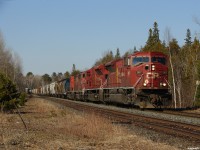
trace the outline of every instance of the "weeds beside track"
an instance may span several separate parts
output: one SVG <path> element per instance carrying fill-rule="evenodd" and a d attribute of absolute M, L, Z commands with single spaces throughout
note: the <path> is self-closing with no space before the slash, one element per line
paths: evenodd
<path fill-rule="evenodd" d="M 56 98 L 46 98 L 48 99 L 55 102 L 59 103 L 65 106 L 70 107 L 77 110 L 82 111 L 89 113 L 95 113 L 110 119 L 113 123 L 132 124 L 138 126 L 139 126 L 153 130 L 164 133 L 177 136 L 183 137 L 191 140 L 200 141 L 200 126 L 196 125 L 166 120 L 155 118 L 148 117 L 131 113 L 116 110 L 112 110 L 107 108 L 103 108 L 91 106 L 83 103 L 78 103 L 74 101 L 70 101 Z"/>

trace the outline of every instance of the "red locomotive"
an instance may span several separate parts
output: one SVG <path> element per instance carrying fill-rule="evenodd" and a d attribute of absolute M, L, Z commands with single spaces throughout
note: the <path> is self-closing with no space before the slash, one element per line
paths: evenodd
<path fill-rule="evenodd" d="M 137 52 L 122 59 L 118 59 L 102 65 L 96 66 L 79 74 L 76 76 L 71 76 L 68 85 L 71 87 L 66 92 L 67 97 L 72 99 L 94 101 L 112 102 L 130 104 L 138 105 L 142 108 L 146 108 L 165 107 L 171 104 L 170 98 L 171 94 L 169 93 L 168 84 L 168 75 L 167 56 L 160 52 Z"/>

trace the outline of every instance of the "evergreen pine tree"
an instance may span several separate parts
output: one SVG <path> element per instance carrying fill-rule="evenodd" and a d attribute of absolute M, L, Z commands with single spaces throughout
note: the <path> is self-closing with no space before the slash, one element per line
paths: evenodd
<path fill-rule="evenodd" d="M 136 46 L 134 46 L 134 51 L 133 49 L 134 53 L 138 51 L 137 50 Z"/>
<path fill-rule="evenodd" d="M 75 64 L 73 64 L 72 71 L 73 73 L 76 69 Z"/>
<path fill-rule="evenodd" d="M 110 51 L 110 56 L 113 60 L 113 53 L 114 52 Z"/>
<path fill-rule="evenodd" d="M 76 70 L 76 67 L 74 63 L 73 65 L 71 75 L 74 76 L 75 76 L 81 72 L 78 70 Z"/>
<path fill-rule="evenodd" d="M 174 37 L 170 42 L 169 44 L 170 46 L 171 55 L 174 56 L 174 55 L 178 55 L 180 48 L 178 44 L 178 42 Z"/>
<path fill-rule="evenodd" d="M 16 85 L 14 84 L 13 83 L 10 79 L 5 76 L 4 74 L 0 73 L 0 109 L 4 110 L 2 109 L 6 108 L 4 109 L 11 109 L 15 108 L 15 106 L 17 102 L 17 98 L 19 98 L 19 94 L 16 88 Z"/>
<path fill-rule="evenodd" d="M 190 29 L 187 29 L 186 37 L 185 42 L 186 46 L 190 46 L 192 44 L 191 37 L 191 33 Z"/>
<path fill-rule="evenodd" d="M 70 78 L 70 74 L 67 70 L 64 75 L 65 77 L 66 78 Z"/>
<path fill-rule="evenodd" d="M 119 48 L 117 48 L 115 58 L 116 59 L 120 58 L 120 53 Z"/>
<path fill-rule="evenodd" d="M 151 27 L 149 30 L 149 35 L 148 39 L 146 43 L 147 46 L 152 46 L 153 44 L 153 35 Z"/>
<path fill-rule="evenodd" d="M 42 77 L 42 78 L 44 82 L 44 84 L 50 84 L 52 80 L 52 78 L 48 75 L 50 74 L 44 74 Z"/>
<path fill-rule="evenodd" d="M 165 48 L 166 46 L 166 42 L 167 41 L 163 40 L 162 44 Z"/>
<path fill-rule="evenodd" d="M 57 76 L 56 72 L 53 72 L 51 76 L 52 80 L 53 81 L 57 81 L 58 80 L 58 76 Z"/>
<path fill-rule="evenodd" d="M 160 42 L 159 35 L 158 25 L 157 22 L 154 22 L 153 35 L 153 41 L 155 45 L 157 43 Z"/>

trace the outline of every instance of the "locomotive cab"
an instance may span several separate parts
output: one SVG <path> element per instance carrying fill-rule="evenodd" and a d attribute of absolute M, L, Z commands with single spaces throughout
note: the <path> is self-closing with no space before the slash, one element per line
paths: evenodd
<path fill-rule="evenodd" d="M 144 89 L 168 89 L 167 78 L 168 80 L 167 71 L 168 73 L 168 68 L 166 62 L 166 58 L 164 56 L 156 55 L 158 56 L 152 55 L 154 56 L 146 57 L 147 59 L 148 57 L 149 63 L 148 61 L 145 65 L 144 63 L 143 69 L 144 75 L 143 80 L 143 84 L 141 88 Z"/>

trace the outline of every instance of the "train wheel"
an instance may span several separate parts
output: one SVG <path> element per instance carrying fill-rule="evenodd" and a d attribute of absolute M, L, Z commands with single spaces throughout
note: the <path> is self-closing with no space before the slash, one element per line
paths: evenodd
<path fill-rule="evenodd" d="M 156 95 L 153 100 L 151 100 L 153 106 L 158 109 L 162 109 L 163 105 L 161 96 Z"/>
<path fill-rule="evenodd" d="M 140 98 L 139 106 L 141 110 L 144 110 L 146 108 L 147 104 L 147 102 L 142 98 Z"/>

